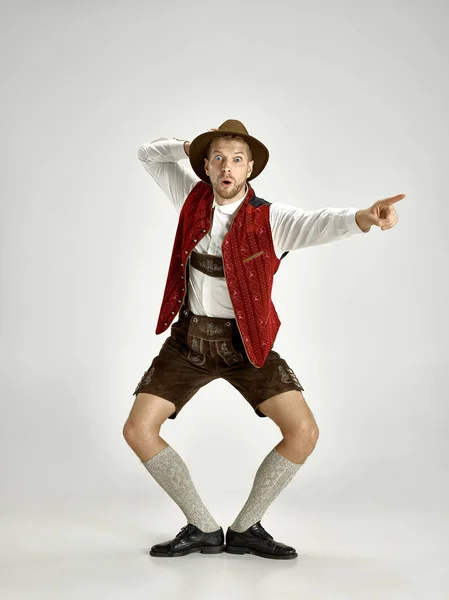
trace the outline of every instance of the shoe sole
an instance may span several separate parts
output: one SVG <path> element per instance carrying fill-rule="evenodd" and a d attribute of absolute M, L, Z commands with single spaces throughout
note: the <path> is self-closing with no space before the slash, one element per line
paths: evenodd
<path fill-rule="evenodd" d="M 150 550 L 149 555 L 157 557 L 177 557 L 186 555 L 194 552 L 198 552 L 206 554 L 216 554 L 221 553 L 225 551 L 225 544 L 220 546 L 213 546 L 197 547 L 187 550 L 175 552 L 171 554 L 161 552 L 157 552 Z"/>
<path fill-rule="evenodd" d="M 232 554 L 242 555 L 246 553 L 255 555 L 266 558 L 275 559 L 281 559 L 281 560 L 297 558 L 299 556 L 296 552 L 291 554 L 285 555 L 276 555 L 264 553 L 248 547 L 235 547 L 226 545 L 225 552 Z"/>

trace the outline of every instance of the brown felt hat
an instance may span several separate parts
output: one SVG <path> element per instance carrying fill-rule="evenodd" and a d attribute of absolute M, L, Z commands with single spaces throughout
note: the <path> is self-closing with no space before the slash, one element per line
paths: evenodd
<path fill-rule="evenodd" d="M 257 139 L 249 134 L 243 123 L 237 120 L 229 119 L 224 122 L 218 129 L 206 132 L 199 135 L 190 143 L 189 154 L 190 164 L 197 175 L 206 183 L 210 183 L 210 180 L 204 169 L 204 158 L 206 158 L 206 151 L 210 142 L 214 138 L 230 134 L 239 135 L 247 142 L 251 149 L 254 162 L 253 170 L 247 181 L 251 180 L 258 176 L 264 169 L 269 159 L 269 152 L 265 145 Z"/>

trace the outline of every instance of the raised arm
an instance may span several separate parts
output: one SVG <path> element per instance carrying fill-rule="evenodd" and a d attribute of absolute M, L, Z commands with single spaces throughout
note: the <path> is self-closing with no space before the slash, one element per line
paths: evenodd
<path fill-rule="evenodd" d="M 188 155 L 189 143 L 184 140 L 180 140 L 176 138 L 168 138 L 160 137 L 148 143 L 144 144 L 139 148 L 138 157 L 147 172 L 148 172 L 170 200 L 178 213 L 180 212 L 184 202 L 191 190 L 200 180 L 193 170 L 190 166 L 186 167 L 178 162 L 182 159 L 186 159 Z"/>
<path fill-rule="evenodd" d="M 278 251 L 283 252 L 344 239 L 354 234 L 364 233 L 356 222 L 356 214 L 359 209 L 351 207 L 345 208 L 336 208 L 328 207 L 312 211 L 307 211 L 293 206 L 275 202 L 270 205 L 270 221 L 272 230 L 273 240 Z"/>

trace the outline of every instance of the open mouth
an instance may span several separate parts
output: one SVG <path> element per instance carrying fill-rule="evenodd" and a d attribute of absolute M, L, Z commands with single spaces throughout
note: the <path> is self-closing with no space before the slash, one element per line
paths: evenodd
<path fill-rule="evenodd" d="M 228 179 L 224 179 L 226 180 L 222 180 L 222 182 L 221 182 L 224 187 L 230 187 L 228 186 L 232 185 L 232 181 Z"/>

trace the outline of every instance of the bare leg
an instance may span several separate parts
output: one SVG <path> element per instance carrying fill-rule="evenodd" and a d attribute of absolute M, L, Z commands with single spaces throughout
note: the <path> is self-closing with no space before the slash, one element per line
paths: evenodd
<path fill-rule="evenodd" d="M 265 457 L 256 474 L 251 492 L 245 504 L 231 526 L 232 531 L 241 532 L 245 531 L 260 520 L 273 501 L 288 484 L 313 450 L 318 437 L 318 429 L 312 414 L 299 389 L 274 396 L 258 405 L 258 409 L 272 419 L 280 428 L 284 436 L 280 443 Z"/>
<path fill-rule="evenodd" d="M 175 450 L 164 440 L 159 435 L 161 424 L 174 412 L 175 407 L 172 402 L 151 394 L 139 393 L 123 430 L 124 438 L 138 456 L 147 470 L 157 482 L 170 496 L 183 512 L 188 522 L 207 533 L 217 531 L 220 527 L 203 503 L 192 481 L 187 465 Z"/>
<path fill-rule="evenodd" d="M 319 432 L 317 425 L 311 410 L 307 404 L 301 391 L 294 390 L 274 396 L 258 405 L 258 410 L 273 420 L 280 428 L 283 438 L 276 447 L 279 453 L 291 461 L 297 463 L 302 464 L 313 451 L 318 440 Z"/>
<path fill-rule="evenodd" d="M 123 429 L 124 438 L 143 463 L 148 460 L 168 446 L 168 443 L 159 435 L 161 426 L 166 420 L 176 409 L 175 405 L 171 402 L 155 395 L 143 393 L 138 393 L 133 406 Z"/>

